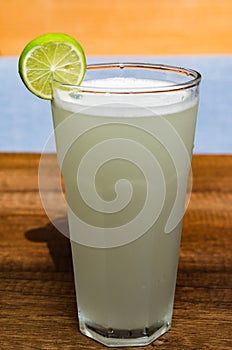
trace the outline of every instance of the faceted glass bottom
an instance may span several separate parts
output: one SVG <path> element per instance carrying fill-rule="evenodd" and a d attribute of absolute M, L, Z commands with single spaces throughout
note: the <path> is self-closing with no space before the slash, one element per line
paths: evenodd
<path fill-rule="evenodd" d="M 168 321 L 161 324 L 152 326 L 152 327 L 140 329 L 126 330 L 120 329 L 104 328 L 100 326 L 87 323 L 80 321 L 80 331 L 85 335 L 109 347 L 114 347 L 137 346 L 144 346 L 149 344 L 158 338 L 169 330 L 171 325 Z"/>

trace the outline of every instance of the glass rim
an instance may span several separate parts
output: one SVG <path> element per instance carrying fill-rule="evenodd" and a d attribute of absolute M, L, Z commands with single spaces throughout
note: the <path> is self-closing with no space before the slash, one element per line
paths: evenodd
<path fill-rule="evenodd" d="M 182 74 L 184 76 L 190 77 L 190 79 L 184 82 L 179 83 L 175 83 L 171 85 L 156 86 L 142 87 L 105 87 L 84 85 L 85 80 L 79 85 L 63 83 L 54 78 L 52 79 L 52 83 L 57 84 L 65 88 L 76 89 L 80 92 L 86 93 L 115 94 L 133 94 L 154 93 L 169 92 L 183 90 L 193 87 L 198 86 L 201 81 L 201 75 L 198 71 L 191 69 L 178 66 L 162 64 L 145 63 L 135 62 L 108 62 L 110 63 L 105 63 L 87 64 L 87 71 L 95 70 L 114 69 L 127 69 L 131 68 L 138 69 L 147 69 L 166 72 L 170 72 L 178 74 Z"/>

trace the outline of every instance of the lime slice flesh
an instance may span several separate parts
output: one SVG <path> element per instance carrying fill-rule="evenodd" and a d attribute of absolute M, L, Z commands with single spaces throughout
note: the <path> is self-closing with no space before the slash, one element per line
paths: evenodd
<path fill-rule="evenodd" d="M 74 39 L 68 35 L 60 33 L 51 33 L 40 36 L 28 43 L 22 52 L 19 59 L 19 73 L 22 80 L 28 89 L 40 98 L 52 100 L 52 95 L 51 80 L 54 79 L 62 83 L 74 85 L 80 85 L 80 84 L 84 77 L 86 69 L 86 60 L 84 52 L 80 44 Z"/>

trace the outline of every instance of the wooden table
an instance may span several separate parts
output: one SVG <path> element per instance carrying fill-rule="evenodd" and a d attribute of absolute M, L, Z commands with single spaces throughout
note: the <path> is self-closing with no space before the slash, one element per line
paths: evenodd
<path fill-rule="evenodd" d="M 0 315 L 0 350 L 29 350 L 34 349 L 47 350 L 54 349 L 71 350 L 78 349 L 85 350 L 106 349 L 104 346 L 80 334 L 78 328 L 69 241 L 52 227 L 41 205 L 37 183 L 37 174 L 40 155 L 30 154 L 0 154 L 0 220 L 0 297 L 1 302 Z M 170 331 L 155 342 L 143 349 L 178 350 L 228 350 L 232 348 L 232 255 L 231 251 L 232 237 L 232 156 L 193 156 L 193 170 L 194 180 L 191 201 L 185 216 L 172 327 Z M 55 156 L 50 156 L 51 164 L 55 162 Z"/>

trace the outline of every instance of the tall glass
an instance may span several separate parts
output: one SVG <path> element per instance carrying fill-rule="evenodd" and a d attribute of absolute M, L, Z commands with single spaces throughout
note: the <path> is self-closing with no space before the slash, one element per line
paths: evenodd
<path fill-rule="evenodd" d="M 109 63 L 109 64 L 88 65 L 86 77 L 81 86 L 72 86 L 53 81 L 53 95 L 52 108 L 58 160 L 64 178 L 78 308 L 79 326 L 82 333 L 108 346 L 131 346 L 148 344 L 170 329 L 171 323 L 183 216 L 185 207 L 186 189 L 191 166 L 191 160 L 197 114 L 200 74 L 193 70 L 170 66 L 134 63 Z"/>

